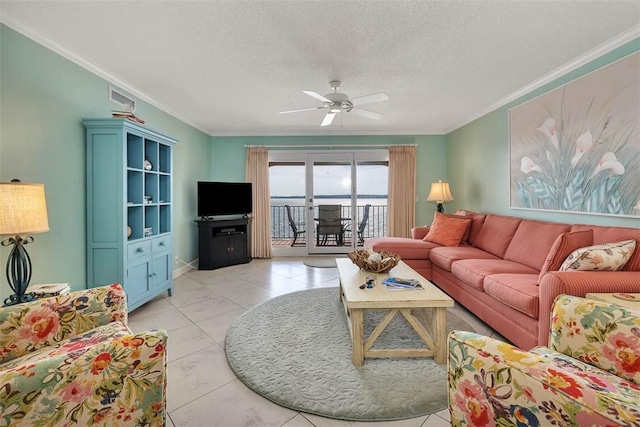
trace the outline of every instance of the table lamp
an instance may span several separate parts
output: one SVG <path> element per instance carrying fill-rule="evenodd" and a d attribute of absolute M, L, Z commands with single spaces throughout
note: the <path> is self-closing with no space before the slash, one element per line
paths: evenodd
<path fill-rule="evenodd" d="M 443 203 L 444 202 L 452 201 L 453 199 L 451 192 L 450 193 L 449 183 L 440 180 L 431 184 L 431 188 L 426 200 L 429 201 L 437 201 L 437 211 L 441 213 L 444 212 Z"/>
<path fill-rule="evenodd" d="M 6 277 L 14 294 L 5 299 L 4 305 L 12 305 L 30 301 L 36 298 L 33 294 L 25 294 L 32 275 L 31 260 L 24 246 L 29 243 L 33 242 L 33 237 L 26 235 L 49 231 L 44 184 L 23 183 L 18 180 L 13 181 L 0 183 L 0 236 L 12 236 L 2 240 L 1 245 L 6 247 L 12 246 L 7 262 L 6 271 Z"/>

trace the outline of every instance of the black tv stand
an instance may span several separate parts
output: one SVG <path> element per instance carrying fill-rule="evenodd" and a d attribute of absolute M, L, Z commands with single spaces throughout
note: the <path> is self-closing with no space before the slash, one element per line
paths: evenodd
<path fill-rule="evenodd" d="M 248 218 L 244 218 L 220 220 L 215 220 L 203 217 L 202 219 L 194 221 L 198 224 L 199 254 L 199 270 L 210 270 L 232 265 L 247 263 L 251 261 L 249 250 L 249 222 Z"/>

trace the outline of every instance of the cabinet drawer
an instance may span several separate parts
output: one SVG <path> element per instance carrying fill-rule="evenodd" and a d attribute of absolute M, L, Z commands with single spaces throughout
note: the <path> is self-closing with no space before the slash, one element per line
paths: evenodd
<path fill-rule="evenodd" d="M 141 242 L 129 244 L 127 247 L 127 259 L 130 260 L 145 255 L 149 255 L 151 252 L 151 241 L 147 240 Z"/>
<path fill-rule="evenodd" d="M 171 246 L 171 236 L 166 236 L 162 237 L 154 238 L 151 242 L 151 249 L 153 253 L 161 251 L 169 250 Z"/>

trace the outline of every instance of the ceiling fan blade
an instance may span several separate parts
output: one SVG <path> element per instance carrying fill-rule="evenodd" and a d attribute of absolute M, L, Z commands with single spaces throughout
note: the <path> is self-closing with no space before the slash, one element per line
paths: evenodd
<path fill-rule="evenodd" d="M 334 118 L 337 113 L 335 112 L 333 112 L 329 111 L 325 116 L 321 124 L 321 126 L 327 126 L 331 124 Z"/>
<path fill-rule="evenodd" d="M 304 91 L 302 92 L 310 96 L 323 102 L 327 102 L 329 103 L 333 102 L 324 96 L 312 91 Z"/>
<path fill-rule="evenodd" d="M 357 106 L 372 103 L 385 101 L 390 99 L 386 93 L 379 93 L 358 97 L 349 100 L 353 106 Z"/>
<path fill-rule="evenodd" d="M 352 112 L 360 116 L 375 120 L 380 120 L 383 116 L 383 114 L 359 108 L 352 108 L 350 112 Z"/>
<path fill-rule="evenodd" d="M 300 112 L 309 111 L 314 111 L 319 109 L 323 109 L 325 107 L 312 107 L 310 108 L 300 109 L 296 110 L 282 111 L 278 113 L 280 114 L 284 114 Z"/>

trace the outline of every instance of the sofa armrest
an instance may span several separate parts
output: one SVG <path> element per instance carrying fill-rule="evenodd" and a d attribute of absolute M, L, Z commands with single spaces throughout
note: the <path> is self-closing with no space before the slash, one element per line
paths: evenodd
<path fill-rule="evenodd" d="M 155 426 L 164 425 L 166 401 L 167 361 L 166 355 L 167 333 L 163 329 L 118 338 L 68 353 L 47 357 L 0 372 L 0 419 L 12 426 L 50 425 L 138 425 Z"/>
<path fill-rule="evenodd" d="M 127 322 L 126 300 L 123 288 L 118 284 L 72 292 L 64 295 L 36 300 L 31 302 L 0 308 L 0 363 L 6 362 L 29 352 L 53 345 L 64 340 L 103 325 L 116 321 Z"/>
<path fill-rule="evenodd" d="M 640 310 L 634 310 L 605 302 L 564 295 L 560 295 L 554 302 L 552 314 L 551 334 L 549 341 L 549 347 L 554 350 L 626 379 L 640 385 Z"/>
<path fill-rule="evenodd" d="M 418 239 L 422 240 L 428 233 L 430 226 L 418 226 L 411 229 L 411 235 L 413 239 Z"/>
<path fill-rule="evenodd" d="M 584 297 L 588 293 L 636 292 L 640 289 L 640 271 L 618 271 L 608 272 L 602 271 L 598 272 L 592 271 L 549 271 L 541 279 L 539 285 L 539 300 L 538 345 L 547 346 L 550 332 L 551 311 L 555 298 L 563 294 Z"/>
<path fill-rule="evenodd" d="M 468 332 L 454 331 L 449 336 L 448 376 L 449 406 L 452 426 L 494 425 L 549 425 L 560 419 L 562 425 L 615 425 L 607 411 L 610 404 L 612 410 L 625 411 L 624 403 L 604 397 L 607 392 L 589 387 L 591 378 L 584 378 L 567 371 L 562 370 L 547 362 L 544 356 L 524 351 L 518 348 L 491 338 Z"/>

